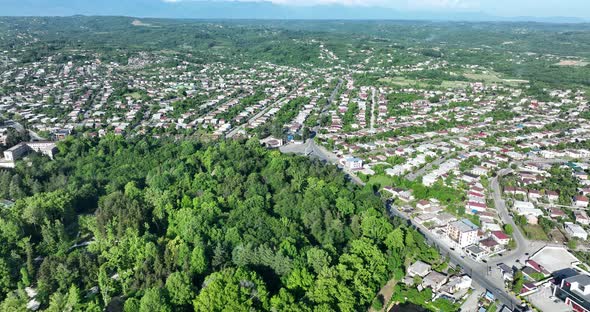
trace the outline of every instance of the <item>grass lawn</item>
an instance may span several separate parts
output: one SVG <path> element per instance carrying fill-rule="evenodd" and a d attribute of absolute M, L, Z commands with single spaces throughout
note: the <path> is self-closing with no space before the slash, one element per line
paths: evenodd
<path fill-rule="evenodd" d="M 142 95 L 138 92 L 131 92 L 133 93 L 128 93 L 123 97 L 129 97 L 127 96 L 134 98 L 132 99 L 138 100 L 142 98 Z"/>
<path fill-rule="evenodd" d="M 367 184 L 374 185 L 380 185 L 381 187 L 386 186 L 392 186 L 393 184 L 393 179 L 390 177 L 386 175 L 381 175 L 378 174 L 371 176 L 368 181 Z"/>
<path fill-rule="evenodd" d="M 548 241 L 549 239 L 545 233 L 539 225 L 534 225 L 528 224 L 520 227 L 523 231 L 526 237 L 532 240 L 537 240 Z"/>
<path fill-rule="evenodd" d="M 393 84 L 395 84 L 401 86 L 407 86 L 416 84 L 419 81 L 415 80 L 409 79 L 402 77 L 392 77 L 390 78 L 383 78 L 378 80 L 380 81 Z"/>
<path fill-rule="evenodd" d="M 516 85 L 524 83 L 528 83 L 528 81 L 526 80 L 510 79 L 503 79 L 499 77 L 499 74 L 493 72 L 490 72 L 486 73 L 465 73 L 464 76 L 472 80 L 478 81 L 486 83 L 505 83 L 511 85 Z"/>
<path fill-rule="evenodd" d="M 380 79 L 380 81 L 404 87 L 411 86 L 415 85 L 419 87 L 426 87 L 431 86 L 428 84 L 428 80 L 421 80 L 409 79 L 402 77 L 392 77 L 390 78 L 384 78 Z M 443 81 L 440 87 L 445 89 L 450 88 L 455 88 L 467 86 L 469 82 L 461 81 Z"/>

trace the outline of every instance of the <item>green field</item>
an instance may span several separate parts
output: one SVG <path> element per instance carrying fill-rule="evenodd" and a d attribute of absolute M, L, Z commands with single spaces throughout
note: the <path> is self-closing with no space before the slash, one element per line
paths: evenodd
<path fill-rule="evenodd" d="M 390 78 L 383 78 L 379 80 L 379 81 L 404 87 L 409 86 L 425 87 L 432 86 L 428 82 L 428 80 L 422 80 L 410 79 L 403 77 L 392 77 Z M 469 82 L 461 81 L 448 81 L 444 80 L 440 86 L 442 88 L 457 88 L 466 86 Z"/>
<path fill-rule="evenodd" d="M 517 85 L 523 83 L 528 83 L 528 81 L 526 80 L 510 79 L 504 79 L 500 78 L 498 74 L 491 72 L 487 72 L 489 73 L 465 73 L 464 76 L 472 80 L 479 81 L 477 82 L 492 83 L 504 83 L 512 85 Z"/>
<path fill-rule="evenodd" d="M 526 237 L 532 240 L 536 240 L 547 241 L 550 239 L 548 237 L 541 227 L 537 225 L 528 224 L 521 227 Z"/>
<path fill-rule="evenodd" d="M 135 100 L 138 100 L 142 98 L 142 95 L 138 92 L 131 92 L 133 93 L 128 93 L 123 97 L 131 97 Z"/>

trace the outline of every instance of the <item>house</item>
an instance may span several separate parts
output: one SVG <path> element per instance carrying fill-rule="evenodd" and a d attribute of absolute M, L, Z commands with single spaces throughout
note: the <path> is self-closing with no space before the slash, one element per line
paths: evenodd
<path fill-rule="evenodd" d="M 447 227 L 447 233 L 450 238 L 458 244 L 462 248 L 476 243 L 477 241 L 479 228 L 477 226 L 467 219 L 464 219 L 449 223 Z"/>
<path fill-rule="evenodd" d="M 355 157 L 348 157 L 343 160 L 343 165 L 347 168 L 351 170 L 357 170 L 362 169 L 363 165 L 363 160 Z"/>
<path fill-rule="evenodd" d="M 537 272 L 545 275 L 549 275 L 551 273 L 548 271 L 541 265 L 535 261 L 533 260 L 527 260 L 524 264 L 528 267 L 530 267 Z"/>
<path fill-rule="evenodd" d="M 505 245 L 506 245 L 509 243 L 510 239 L 510 237 L 503 232 L 501 231 L 493 231 L 491 234 L 491 238 L 493 239 L 500 244 Z"/>
<path fill-rule="evenodd" d="M 529 190 L 528 194 L 528 198 L 533 201 L 536 201 L 543 197 L 542 196 L 540 192 L 536 190 Z"/>
<path fill-rule="evenodd" d="M 584 225 L 588 225 L 590 224 L 590 220 L 588 217 L 587 213 L 584 211 L 575 211 L 574 213 L 575 221 L 580 224 Z"/>
<path fill-rule="evenodd" d="M 448 278 L 448 276 L 444 274 L 434 271 L 432 271 L 426 275 L 423 279 L 422 283 L 422 287 L 427 288 L 431 288 L 433 292 L 438 292 L 441 287 L 447 282 Z"/>
<path fill-rule="evenodd" d="M 439 294 L 437 294 L 437 298 L 446 298 L 454 302 L 461 299 L 466 295 L 472 284 L 472 280 L 468 275 L 464 275 L 462 276 L 454 276 L 450 277 L 448 282 L 441 288 Z"/>
<path fill-rule="evenodd" d="M 497 241 L 490 237 L 489 237 L 485 239 L 484 239 L 479 242 L 479 244 L 481 248 L 489 253 L 494 253 L 502 249 L 500 244 Z"/>
<path fill-rule="evenodd" d="M 580 312 L 590 312 L 590 276 L 583 274 L 579 274 L 563 279 L 558 286 L 554 288 L 554 296 L 564 301 L 566 305 L 570 306 L 572 310 Z"/>
<path fill-rule="evenodd" d="M 564 226 L 566 233 L 571 237 L 575 237 L 583 240 L 587 240 L 588 234 L 580 225 L 570 222 L 566 222 L 565 221 Z"/>
<path fill-rule="evenodd" d="M 428 264 L 422 261 L 419 260 L 414 263 L 408 267 L 407 272 L 408 275 L 412 277 L 417 276 L 424 277 L 431 272 L 431 265 Z"/>
<path fill-rule="evenodd" d="M 565 212 L 558 208 L 551 208 L 550 211 L 550 217 L 553 219 L 561 218 L 565 218 L 566 216 Z"/>
<path fill-rule="evenodd" d="M 480 219 L 481 223 L 481 227 L 482 231 L 487 232 L 500 231 L 501 229 L 500 225 L 492 221 L 484 221 Z"/>
<path fill-rule="evenodd" d="M 284 144 L 283 139 L 277 139 L 271 136 L 267 137 L 267 138 L 260 140 L 260 144 L 270 149 L 273 149 L 281 147 Z"/>
<path fill-rule="evenodd" d="M 431 207 L 431 203 L 428 201 L 424 200 L 421 200 L 416 204 L 416 208 L 421 210 L 425 210 Z"/>
<path fill-rule="evenodd" d="M 488 208 L 487 207 L 485 203 L 483 203 L 472 201 L 467 202 L 466 211 L 468 213 L 474 214 L 478 212 L 484 211 Z"/>
<path fill-rule="evenodd" d="M 466 248 L 465 247 L 465 252 L 477 261 L 488 254 L 490 252 L 476 245 L 472 245 Z"/>
<path fill-rule="evenodd" d="M 514 208 L 519 216 L 520 215 L 527 217 L 527 222 L 531 224 L 537 224 L 537 221 L 538 217 L 542 216 L 543 212 L 539 209 L 535 208 L 535 207 L 532 203 L 528 202 L 521 201 L 515 200 L 514 203 Z"/>
<path fill-rule="evenodd" d="M 581 195 L 579 195 L 574 197 L 574 204 L 576 207 L 583 208 L 587 208 L 589 203 L 589 201 L 588 197 Z"/>
<path fill-rule="evenodd" d="M 510 267 L 507 265 L 503 263 L 500 263 L 497 265 L 503 276 L 503 279 L 506 280 L 512 281 L 514 277 L 514 270 Z"/>
<path fill-rule="evenodd" d="M 559 194 L 557 192 L 553 191 L 546 191 L 546 194 L 549 201 L 554 202 L 555 202 L 559 200 Z"/>

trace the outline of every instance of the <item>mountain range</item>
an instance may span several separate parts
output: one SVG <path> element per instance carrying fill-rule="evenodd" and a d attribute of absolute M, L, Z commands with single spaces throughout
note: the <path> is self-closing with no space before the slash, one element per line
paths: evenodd
<path fill-rule="evenodd" d="M 89 15 L 108 15 L 165 18 L 233 19 L 294 19 L 367 20 L 371 19 L 386 20 L 446 20 L 469 21 L 524 21 L 562 23 L 581 23 L 589 21 L 580 18 L 570 17 L 536 17 L 532 16 L 512 17 L 502 17 L 474 11 L 404 11 L 381 7 L 332 5 L 297 6 L 280 5 L 262 1 L 254 2 L 232 1 L 204 1 L 164 2 L 160 0 L 103 0 L 99 1 L 79 0 L 2 0 L 0 15 L 9 16 L 48 16 Z"/>

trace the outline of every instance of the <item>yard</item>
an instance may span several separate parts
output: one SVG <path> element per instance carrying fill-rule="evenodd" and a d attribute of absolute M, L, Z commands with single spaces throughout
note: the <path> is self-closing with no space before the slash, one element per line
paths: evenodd
<path fill-rule="evenodd" d="M 543 230 L 539 225 L 526 224 L 526 225 L 521 226 L 521 228 L 528 239 L 535 240 L 548 241 L 549 239 L 545 232 Z"/>

